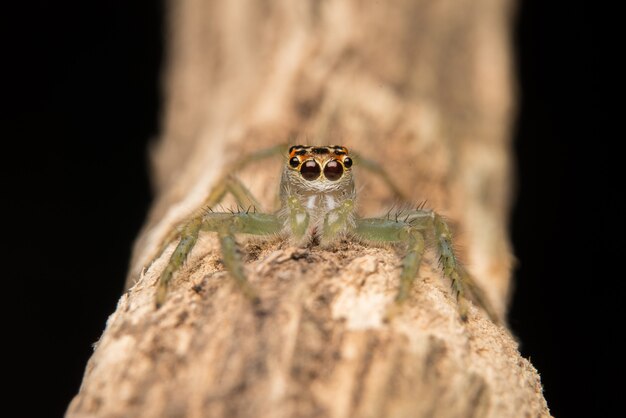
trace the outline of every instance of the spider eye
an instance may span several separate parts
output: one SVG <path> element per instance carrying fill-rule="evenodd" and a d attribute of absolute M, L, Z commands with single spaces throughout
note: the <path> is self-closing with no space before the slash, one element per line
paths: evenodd
<path fill-rule="evenodd" d="M 346 168 L 350 168 L 352 166 L 353 162 L 351 158 L 349 157 L 345 157 L 343 161 L 343 163 Z"/>
<path fill-rule="evenodd" d="M 300 159 L 299 161 L 298 157 L 292 157 L 289 161 L 290 166 L 294 168 L 298 167 L 299 163 L 300 165 Z"/>
<path fill-rule="evenodd" d="M 324 174 L 328 180 L 335 181 L 342 177 L 343 172 L 343 168 L 341 164 L 336 160 L 331 160 L 325 165 L 324 170 Z"/>
<path fill-rule="evenodd" d="M 313 160 L 309 160 L 304 162 L 301 167 L 300 172 L 303 178 L 309 181 L 319 178 L 321 171 L 319 164 Z"/>

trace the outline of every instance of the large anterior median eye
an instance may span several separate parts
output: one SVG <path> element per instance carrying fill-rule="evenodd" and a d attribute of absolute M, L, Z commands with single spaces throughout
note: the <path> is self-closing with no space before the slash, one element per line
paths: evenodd
<path fill-rule="evenodd" d="M 328 180 L 335 181 L 342 177 L 343 171 L 343 166 L 336 160 L 331 160 L 325 165 L 324 170 L 324 174 Z"/>
<path fill-rule="evenodd" d="M 316 161 L 312 160 L 308 160 L 302 164 L 301 169 L 300 167 L 300 172 L 303 178 L 310 181 L 317 179 L 320 175 L 321 169 L 319 165 Z"/>

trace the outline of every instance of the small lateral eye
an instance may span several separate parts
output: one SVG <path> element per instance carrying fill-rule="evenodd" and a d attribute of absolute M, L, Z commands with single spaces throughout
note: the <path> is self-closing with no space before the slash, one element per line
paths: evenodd
<path fill-rule="evenodd" d="M 350 168 L 352 166 L 353 162 L 351 158 L 349 157 L 345 157 L 343 161 L 343 163 L 346 168 Z"/>
<path fill-rule="evenodd" d="M 341 164 L 336 160 L 331 160 L 325 165 L 324 169 L 324 173 L 325 177 L 329 180 L 334 181 L 338 180 L 343 174 L 343 168 Z"/>
<path fill-rule="evenodd" d="M 294 168 L 298 167 L 299 163 L 300 165 L 300 159 L 299 161 L 298 157 L 292 157 L 289 161 L 289 165 Z"/>
<path fill-rule="evenodd" d="M 302 164 L 301 169 L 300 167 L 300 172 L 302 176 L 305 180 L 311 181 L 319 178 L 321 171 L 319 164 L 313 160 L 308 160 Z"/>

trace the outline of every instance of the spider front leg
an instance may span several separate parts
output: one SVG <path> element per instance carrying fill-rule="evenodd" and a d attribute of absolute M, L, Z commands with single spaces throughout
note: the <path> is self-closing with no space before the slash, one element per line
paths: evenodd
<path fill-rule="evenodd" d="M 386 219 L 372 218 L 356 219 L 356 227 L 354 231 L 357 237 L 368 241 L 381 242 L 403 243 L 407 246 L 405 255 L 402 261 L 402 270 L 400 276 L 400 284 L 395 299 L 395 306 L 387 313 L 387 318 L 393 315 L 399 306 L 408 298 L 409 292 L 419 270 L 425 249 L 425 242 L 422 230 L 421 225 L 412 225 L 411 223 Z"/>
<path fill-rule="evenodd" d="M 425 242 L 424 235 L 432 237 L 436 245 L 444 275 L 450 279 L 459 305 L 459 313 L 463 321 L 467 319 L 468 308 L 466 296 L 466 285 L 472 289 L 472 293 L 494 321 L 498 321 L 497 317 L 484 296 L 461 266 L 453 250 L 452 235 L 448 226 L 441 216 L 431 211 L 417 210 L 409 213 L 403 220 L 397 220 L 373 218 L 357 220 L 357 224 L 355 232 L 358 237 L 371 241 L 405 243 L 407 247 L 407 252 L 402 261 L 402 269 L 399 288 L 395 299 L 396 309 L 407 299 L 412 284 L 417 276 L 425 248 Z"/>
<path fill-rule="evenodd" d="M 255 303 L 258 299 L 256 295 L 246 278 L 243 267 L 243 262 L 239 253 L 235 239 L 235 234 L 240 233 L 256 235 L 268 235 L 278 233 L 282 230 L 282 224 L 275 215 L 243 212 L 239 213 L 222 213 L 210 212 L 200 217 L 196 217 L 187 224 L 181 233 L 181 238 L 166 267 L 160 275 L 155 300 L 157 309 L 165 302 L 171 280 L 175 272 L 179 270 L 193 249 L 201 231 L 217 232 L 222 252 L 223 263 L 245 295 Z"/>
<path fill-rule="evenodd" d="M 260 209 L 261 207 L 258 201 L 236 177 L 228 176 L 219 181 L 219 182 L 202 204 L 201 208 L 213 207 L 222 201 L 225 196 L 229 193 L 233 196 L 238 206 L 242 208 L 254 207 L 256 209 Z M 194 226 L 203 215 L 196 215 L 187 221 L 170 230 L 166 236 L 162 241 L 156 253 L 148 264 L 143 269 L 148 270 L 152 265 L 163 253 L 172 242 L 186 234 L 193 235 Z"/>
<path fill-rule="evenodd" d="M 214 207 L 222 201 L 227 194 L 231 194 L 239 207 L 244 208 L 254 207 L 257 210 L 261 209 L 261 205 L 248 189 L 233 175 L 227 174 L 220 179 L 210 193 L 199 207 L 200 208 Z M 168 246 L 175 240 L 182 236 L 183 231 L 193 229 L 193 224 L 198 216 L 193 216 L 190 221 L 180 223 L 169 231 L 161 241 L 156 252 L 151 258 L 148 264 L 144 266 L 144 271 L 148 270 L 151 266 L 163 253 Z M 267 158 L 279 155 L 283 152 L 287 146 L 286 144 L 280 144 L 275 146 L 251 153 L 234 162 L 229 172 L 237 171 L 244 168 L 250 164 Z"/>

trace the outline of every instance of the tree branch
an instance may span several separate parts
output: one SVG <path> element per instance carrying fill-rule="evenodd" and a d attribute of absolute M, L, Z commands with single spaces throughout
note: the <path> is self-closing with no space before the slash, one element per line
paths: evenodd
<path fill-rule="evenodd" d="M 416 202 L 423 201 L 455 223 L 461 255 L 501 316 L 505 313 L 510 284 L 511 258 L 506 229 L 510 197 L 509 133 L 512 104 L 508 40 L 510 3 L 491 0 L 398 0 L 385 2 L 329 1 L 209 2 L 192 0 L 169 3 L 170 35 L 162 138 L 153 155 L 157 200 L 137 241 L 129 275 L 129 289 L 122 297 L 88 365 L 81 389 L 68 408 L 68 417 L 98 416 L 325 417 L 496 417 L 549 416 L 536 370 L 517 352 L 517 345 L 507 329 L 493 324 L 482 311 L 472 305 L 467 324 L 459 320 L 454 299 L 432 253 L 427 256 L 406 307 L 388 324 L 382 319 L 397 290 L 400 268 L 398 255 L 390 248 L 376 248 L 346 241 L 331 249 L 291 247 L 279 240 L 241 240 L 247 259 L 246 271 L 262 300 L 260 308 L 254 309 L 222 268 L 216 237 L 205 234 L 173 281 L 170 297 L 161 309 L 154 310 L 155 283 L 173 248 L 172 244 L 148 270 L 142 272 L 172 228 L 194 210 L 243 154 L 287 141 L 322 144 L 340 143 L 381 164 L 406 196 Z M 237 174 L 267 210 L 275 208 L 281 159 L 256 161 Z M 358 173 L 359 212 L 365 216 L 384 214 L 394 203 L 394 193 L 375 175 L 362 171 Z"/>

